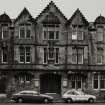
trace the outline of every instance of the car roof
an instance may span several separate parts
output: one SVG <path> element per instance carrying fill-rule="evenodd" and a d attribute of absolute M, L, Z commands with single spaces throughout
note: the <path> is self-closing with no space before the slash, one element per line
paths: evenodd
<path fill-rule="evenodd" d="M 75 92 L 80 94 L 84 92 L 82 91 L 77 90 L 71 89 L 73 90 L 69 90 L 64 93 L 72 92 Z"/>
<path fill-rule="evenodd" d="M 20 93 L 39 93 L 37 91 L 29 90 L 24 90 L 22 91 L 18 92 Z"/>

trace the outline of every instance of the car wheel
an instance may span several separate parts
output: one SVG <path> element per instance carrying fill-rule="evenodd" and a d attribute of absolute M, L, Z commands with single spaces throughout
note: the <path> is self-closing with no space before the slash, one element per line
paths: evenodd
<path fill-rule="evenodd" d="M 22 98 L 18 98 L 18 103 L 22 103 L 23 101 L 23 99 Z"/>
<path fill-rule="evenodd" d="M 92 99 L 91 97 L 88 101 L 89 103 L 93 103 L 94 101 L 93 97 Z"/>
<path fill-rule="evenodd" d="M 72 103 L 72 99 L 70 98 L 68 99 L 67 100 L 68 103 Z"/>
<path fill-rule="evenodd" d="M 46 97 L 44 100 L 44 103 L 48 103 L 49 101 Z"/>

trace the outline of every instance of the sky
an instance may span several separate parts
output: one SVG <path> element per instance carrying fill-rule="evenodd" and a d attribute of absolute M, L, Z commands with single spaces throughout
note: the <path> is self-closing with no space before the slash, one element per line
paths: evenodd
<path fill-rule="evenodd" d="M 98 16 L 101 14 L 103 16 L 105 16 L 105 0 L 52 0 L 62 12 L 67 18 L 68 19 L 72 16 L 76 9 L 79 8 L 80 10 L 88 21 L 91 22 L 93 22 L 96 18 Z M 8 14 L 9 15 L 11 19 L 15 19 L 23 9 L 25 6 L 29 11 L 30 13 L 34 18 L 38 16 L 41 12 L 47 5 L 51 0 L 0 0 L 0 14 L 3 14 L 4 12 Z"/>

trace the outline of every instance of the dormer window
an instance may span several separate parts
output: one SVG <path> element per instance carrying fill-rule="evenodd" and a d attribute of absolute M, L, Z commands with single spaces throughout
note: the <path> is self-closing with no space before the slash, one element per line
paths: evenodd
<path fill-rule="evenodd" d="M 72 40 L 80 40 L 78 41 L 83 40 L 83 34 L 82 25 L 73 25 L 72 28 Z"/>
<path fill-rule="evenodd" d="M 19 38 L 30 38 L 31 36 L 31 26 L 29 25 L 20 25 L 19 28 Z"/>
<path fill-rule="evenodd" d="M 72 40 L 77 40 L 77 31 L 73 31 L 72 34 Z"/>
<path fill-rule="evenodd" d="M 59 40 L 59 27 L 43 27 L 43 39 L 46 40 Z"/>

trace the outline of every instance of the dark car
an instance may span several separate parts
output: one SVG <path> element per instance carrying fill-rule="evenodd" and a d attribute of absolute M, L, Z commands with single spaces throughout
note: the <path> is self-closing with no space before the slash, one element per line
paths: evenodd
<path fill-rule="evenodd" d="M 41 102 L 48 103 L 53 101 L 53 97 L 48 95 L 43 94 L 39 94 L 37 91 L 33 91 L 25 90 L 26 91 L 22 91 L 16 94 L 13 94 L 12 97 L 12 101 L 19 102 L 17 103 L 28 102 Z"/>

